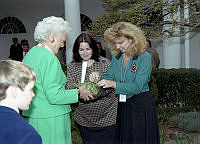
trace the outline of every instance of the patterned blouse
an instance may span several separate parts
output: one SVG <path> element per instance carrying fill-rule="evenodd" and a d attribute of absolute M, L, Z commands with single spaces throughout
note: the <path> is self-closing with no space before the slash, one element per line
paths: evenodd
<path fill-rule="evenodd" d="M 75 113 L 74 118 L 77 123 L 83 126 L 90 127 L 102 127 L 109 126 L 115 124 L 116 124 L 117 106 L 118 102 L 118 98 L 115 94 L 115 93 L 114 89 L 101 89 L 100 92 L 97 97 L 93 100 L 87 102 L 81 101 L 79 101 L 78 105 L 75 109 Z M 81 79 L 82 66 L 82 62 L 71 62 L 67 67 L 67 81 L 68 79 L 66 86 L 67 89 L 71 89 L 74 88 L 73 85 L 75 83 L 80 83 Z M 110 61 L 104 58 L 100 58 L 100 62 L 96 62 L 96 61 L 89 67 L 87 67 L 85 79 L 85 82 L 89 82 L 89 75 L 93 72 L 98 71 L 101 75 L 105 74 L 110 64 Z"/>

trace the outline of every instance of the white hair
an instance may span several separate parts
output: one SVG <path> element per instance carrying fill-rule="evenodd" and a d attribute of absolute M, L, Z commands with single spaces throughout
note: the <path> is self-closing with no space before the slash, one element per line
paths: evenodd
<path fill-rule="evenodd" d="M 60 17 L 51 16 L 46 18 L 45 18 L 41 21 L 38 22 L 36 28 L 35 26 L 34 39 L 35 41 L 40 43 L 44 41 L 44 42 L 48 42 L 49 41 L 49 37 L 51 33 L 55 34 L 56 35 L 62 32 L 64 32 L 68 33 L 70 30 L 69 23 L 62 18 Z"/>

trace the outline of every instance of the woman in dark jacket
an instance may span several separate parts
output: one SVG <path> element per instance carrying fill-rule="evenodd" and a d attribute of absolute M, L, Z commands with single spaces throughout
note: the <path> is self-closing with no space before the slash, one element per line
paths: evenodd
<path fill-rule="evenodd" d="M 74 119 L 79 125 L 80 130 L 83 141 L 83 144 L 116 144 L 116 127 L 117 105 L 117 99 L 112 88 L 104 90 L 102 89 L 97 96 L 94 96 L 94 100 L 86 101 L 88 102 L 79 101 L 78 105 L 75 111 Z M 89 82 L 89 76 L 92 72 L 97 71 L 102 75 L 105 74 L 110 64 L 110 61 L 104 58 L 99 56 L 97 45 L 95 40 L 86 33 L 81 33 L 75 41 L 73 49 L 73 61 L 68 66 L 67 71 L 68 69 L 67 75 L 68 81 L 66 87 L 70 89 L 74 88 L 74 83 L 78 83 Z M 83 66 L 86 62 L 86 66 L 85 73 Z"/>

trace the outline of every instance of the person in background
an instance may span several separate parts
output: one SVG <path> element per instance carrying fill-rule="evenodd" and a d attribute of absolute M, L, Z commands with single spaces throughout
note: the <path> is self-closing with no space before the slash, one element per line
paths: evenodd
<path fill-rule="evenodd" d="M 117 95 L 119 95 L 118 111 L 117 118 L 118 140 L 118 144 L 160 144 L 158 122 L 155 103 L 152 95 L 149 90 L 148 83 L 150 80 L 150 76 L 152 68 L 151 61 L 151 57 L 149 53 L 145 51 L 146 43 L 146 39 L 144 35 L 142 30 L 136 26 L 130 23 L 126 22 L 120 22 L 113 25 L 105 31 L 104 36 L 105 39 L 108 44 L 112 54 L 113 55 L 111 63 L 106 74 L 101 77 L 101 81 L 99 81 L 98 85 L 104 88 L 114 88 Z M 95 72 L 90 75 L 90 80 L 92 80 L 100 75 L 96 72 Z"/>
<path fill-rule="evenodd" d="M 70 115 L 71 109 L 70 104 L 75 103 L 81 98 L 87 100 L 92 96 L 83 86 L 78 89 L 74 89 L 66 90 L 65 85 L 67 81 L 66 77 L 62 69 L 59 61 L 55 55 L 58 51 L 60 47 L 63 47 L 66 40 L 66 35 L 68 34 L 69 30 L 68 22 L 60 17 L 50 16 L 38 22 L 35 28 L 34 34 L 34 38 L 39 44 L 30 49 L 22 61 L 27 64 L 33 68 L 37 75 L 37 80 L 34 88 L 35 96 L 33 100 L 29 110 L 22 111 L 24 116 L 25 116 L 27 121 L 35 128 L 42 138 L 43 144 L 72 144 L 71 135 L 71 128 Z M 77 95 L 80 94 L 80 97 Z"/>
<path fill-rule="evenodd" d="M 101 89 L 98 95 L 94 96 L 94 100 L 86 101 L 88 102 L 79 101 L 78 105 L 75 109 L 74 119 L 78 123 L 80 130 L 83 142 L 83 144 L 116 144 L 116 124 L 117 108 L 118 98 L 116 97 L 112 88 L 108 89 Z M 73 48 L 73 61 L 68 65 L 67 70 L 67 75 L 68 81 L 66 85 L 66 89 L 72 89 L 74 83 L 90 82 L 89 76 L 92 72 L 97 71 L 103 75 L 107 71 L 110 61 L 101 60 L 104 57 L 100 57 L 97 49 L 96 41 L 86 33 L 81 33 L 76 39 Z M 83 71 L 82 66 L 85 61 L 87 64 L 86 71 L 85 75 L 82 76 Z M 81 82 L 82 78 L 86 78 Z"/>
<path fill-rule="evenodd" d="M 23 40 L 22 38 L 21 43 L 22 48 L 24 44 L 28 44 L 28 40 L 24 39 Z"/>
<path fill-rule="evenodd" d="M 29 49 L 29 44 L 24 44 L 22 45 L 23 49 L 23 57 L 25 57 L 25 56 L 28 52 L 30 48 Z"/>
<path fill-rule="evenodd" d="M 151 56 L 151 60 L 152 68 L 158 68 L 160 63 L 159 55 L 157 51 L 155 50 L 157 49 L 152 48 L 151 42 L 148 38 L 147 40 L 146 47 L 147 52 L 149 52 Z"/>
<path fill-rule="evenodd" d="M 22 61 L 23 57 L 23 50 L 21 46 L 18 42 L 18 38 L 14 37 L 15 38 L 12 38 L 13 43 L 10 48 L 10 54 L 9 58 L 11 58 L 13 60 Z"/>
<path fill-rule="evenodd" d="M 147 40 L 145 49 L 147 50 L 152 48 L 152 44 L 150 40 L 148 39 L 147 38 L 146 42 Z"/>
<path fill-rule="evenodd" d="M 33 89 L 36 79 L 36 75 L 32 68 L 20 62 L 12 60 L 2 60 L 4 61 L 0 61 L 0 143 L 5 144 L 42 144 L 42 140 L 40 136 L 32 126 L 26 122 L 26 120 L 19 114 L 19 110 L 25 110 L 29 109 L 29 106 L 35 94 L 33 93 Z"/>
<path fill-rule="evenodd" d="M 106 52 L 102 47 L 101 43 L 100 42 L 96 42 L 99 53 L 99 55 L 105 58 L 106 58 Z"/>

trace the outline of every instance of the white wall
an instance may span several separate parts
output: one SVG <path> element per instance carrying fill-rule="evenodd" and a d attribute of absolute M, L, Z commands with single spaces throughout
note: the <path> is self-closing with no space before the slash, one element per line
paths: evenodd
<path fill-rule="evenodd" d="M 0 0 L 0 19 L 9 16 L 15 17 L 22 21 L 25 26 L 27 33 L 23 34 L 0 34 L 0 60 L 4 59 L 8 57 L 9 49 L 9 48 L 12 43 L 12 37 L 18 37 L 20 43 L 21 39 L 26 39 L 29 41 L 30 47 L 34 46 L 36 44 L 33 38 L 33 35 L 34 29 L 38 21 L 42 20 L 42 18 L 47 17 L 52 15 L 57 16 L 64 16 L 64 1 L 62 0 L 54 1 L 56 0 L 28 0 L 30 1 L 24 0 Z"/>
<path fill-rule="evenodd" d="M 191 36 L 190 47 L 190 54 L 191 52 L 190 60 L 191 68 L 196 68 L 200 69 L 200 30 L 196 30 L 196 33 L 191 33 L 190 38 Z"/>

